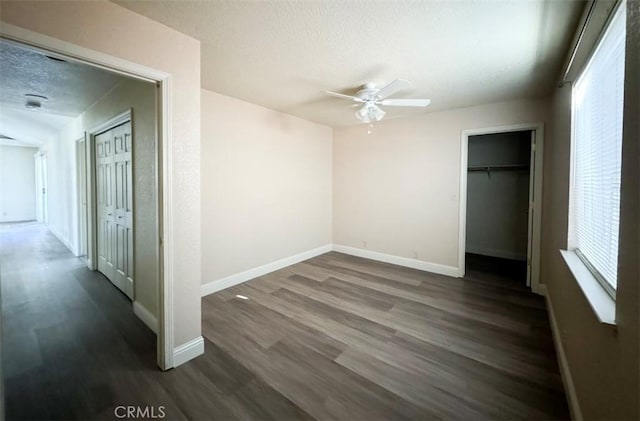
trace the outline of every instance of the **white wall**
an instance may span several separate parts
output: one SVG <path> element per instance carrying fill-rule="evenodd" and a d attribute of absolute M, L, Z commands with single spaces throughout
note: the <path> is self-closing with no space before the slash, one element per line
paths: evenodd
<path fill-rule="evenodd" d="M 441 265 L 452 270 L 457 269 L 458 255 L 460 162 L 461 152 L 461 130 L 546 121 L 548 102 L 544 100 L 521 100 L 431 113 L 409 118 L 384 121 L 374 127 L 373 133 L 368 135 L 365 125 L 334 129 L 333 162 L 333 243 Z"/>
<path fill-rule="evenodd" d="M 467 172 L 467 212 L 466 235 L 466 252 L 511 259 L 526 260 L 528 241 L 529 166 L 530 162 L 531 132 L 527 131 L 474 136 L 469 136 L 468 166 L 513 165 L 523 165 L 528 169 L 520 170 L 481 172 Z"/>
<path fill-rule="evenodd" d="M 171 185 L 173 195 L 168 235 L 172 238 L 174 247 L 169 257 L 171 274 L 174 281 L 174 294 L 172 306 L 174 317 L 174 347 L 199 339 L 201 335 L 201 315 L 200 286 L 201 282 L 200 173 L 200 45 L 199 41 L 108 1 L 52 1 L 44 2 L 27 0 L 18 2 L 0 2 L 2 22 L 47 36 L 42 42 L 51 42 L 51 38 L 70 44 L 58 44 L 58 48 L 66 49 L 71 45 L 89 49 L 93 51 L 163 72 L 171 76 L 170 95 L 170 124 L 172 147 L 166 153 L 172 162 Z M 1 31 L 6 31 L 10 29 L 3 25 Z"/>
<path fill-rule="evenodd" d="M 331 243 L 332 162 L 332 129 L 318 124 L 209 91 L 203 90 L 201 95 L 202 107 L 202 224 L 203 254 L 202 263 L 203 283 L 207 283 Z"/>
<path fill-rule="evenodd" d="M 44 143 L 39 152 L 47 155 L 47 195 L 48 227 L 74 254 L 78 255 L 78 247 L 76 239 L 78 235 L 77 228 L 78 214 L 76 206 L 77 200 L 77 189 L 76 176 L 77 178 L 75 141 L 83 136 L 82 121 L 81 116 L 74 120 L 67 126 Z"/>
<path fill-rule="evenodd" d="M 33 157 L 38 148 L 9 146 L 0 146 L 0 222 L 24 221 L 35 220 L 36 216 L 35 165 Z"/>

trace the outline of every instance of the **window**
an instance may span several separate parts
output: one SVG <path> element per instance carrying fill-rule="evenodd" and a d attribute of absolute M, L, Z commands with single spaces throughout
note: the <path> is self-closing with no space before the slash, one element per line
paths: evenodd
<path fill-rule="evenodd" d="M 625 42 L 625 3 L 621 2 L 589 61 L 573 87 L 572 97 L 572 155 L 570 201 L 569 245 L 610 295 L 615 298 L 617 278 L 618 244 L 620 209 L 620 191 L 623 111 Z"/>

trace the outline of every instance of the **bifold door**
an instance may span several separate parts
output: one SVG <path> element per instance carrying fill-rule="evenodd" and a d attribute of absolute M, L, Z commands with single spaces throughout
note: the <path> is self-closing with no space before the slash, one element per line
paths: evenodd
<path fill-rule="evenodd" d="M 110 281 L 133 300 L 133 202 L 132 179 L 132 143 L 131 122 L 127 122 L 95 136 L 97 213 L 98 228 L 97 233 L 98 268 Z"/>

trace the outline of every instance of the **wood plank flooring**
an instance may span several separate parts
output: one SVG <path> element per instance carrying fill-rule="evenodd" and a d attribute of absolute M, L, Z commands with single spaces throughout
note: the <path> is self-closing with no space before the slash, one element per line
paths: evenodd
<path fill-rule="evenodd" d="M 155 336 L 131 312 L 131 302 L 101 275 L 90 271 L 40 224 L 0 224 L 0 273 L 2 313 L 2 365 L 5 389 L 6 419 L 115 419 L 114 410 L 118 405 L 163 406 L 167 419 L 218 420 L 302 420 L 567 419 L 568 414 L 543 300 L 523 289 L 497 280 L 460 280 L 334 253 L 329 253 L 203 298 L 202 304 L 206 354 L 165 374 L 155 367 Z"/>
<path fill-rule="evenodd" d="M 465 280 L 427 273 L 332 252 L 306 261 L 203 298 L 203 335 L 315 419 L 567 419 L 568 411 L 559 373 L 544 301 L 524 288 L 500 278 Z"/>

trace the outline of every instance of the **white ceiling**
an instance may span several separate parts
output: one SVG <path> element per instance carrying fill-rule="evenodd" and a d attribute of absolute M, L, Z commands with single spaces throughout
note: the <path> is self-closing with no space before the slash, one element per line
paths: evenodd
<path fill-rule="evenodd" d="M 41 145 L 46 140 L 68 124 L 124 78 L 87 65 L 69 61 L 60 61 L 49 58 L 41 52 L 4 41 L 0 41 L 0 134 L 15 140 L 0 139 L 0 144 L 23 145 Z M 26 99 L 25 94 L 33 94 L 45 96 L 49 100 L 43 101 L 41 110 L 29 110 L 25 107 Z"/>
<path fill-rule="evenodd" d="M 322 96 L 323 89 L 353 94 L 361 84 L 372 81 L 382 85 L 398 77 L 410 80 L 414 86 L 395 97 L 426 97 L 433 101 L 427 110 L 387 109 L 389 117 L 474 105 L 518 98 L 546 96 L 550 93 L 584 4 L 578 1 L 513 0 L 509 1 L 410 1 L 276 0 L 264 1 L 230 0 L 187 1 L 165 0 L 150 1 L 114 0 L 119 4 L 202 41 L 202 84 L 204 88 L 332 126 L 355 124 L 354 110 L 348 101 Z"/>
<path fill-rule="evenodd" d="M 0 134 L 13 139 L 0 139 L 0 145 L 19 146 L 41 146 L 45 140 L 54 135 L 71 122 L 74 117 L 63 116 L 44 112 L 32 111 L 25 108 L 23 104 L 21 108 L 9 106 L 0 103 Z"/>

